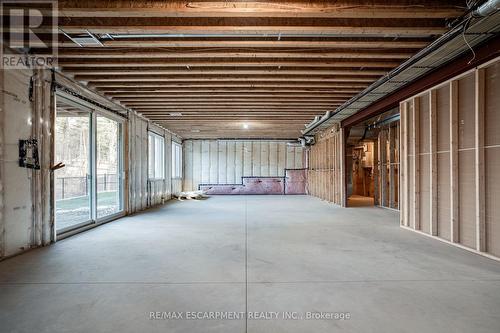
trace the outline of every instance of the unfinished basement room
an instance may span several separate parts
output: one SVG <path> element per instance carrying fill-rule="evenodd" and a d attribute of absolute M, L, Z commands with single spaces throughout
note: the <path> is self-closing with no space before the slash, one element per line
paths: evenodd
<path fill-rule="evenodd" d="M 500 0 L 375 0 L 303 1 L 0 0 L 1 27 L 0 128 L 0 333 L 147 333 L 151 332 L 222 333 L 370 333 L 500 333 Z"/>

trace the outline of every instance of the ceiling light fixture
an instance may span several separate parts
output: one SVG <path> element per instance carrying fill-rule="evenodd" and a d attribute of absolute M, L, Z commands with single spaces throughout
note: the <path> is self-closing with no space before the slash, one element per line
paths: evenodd
<path fill-rule="evenodd" d="M 245 123 L 242 125 L 243 129 L 248 129 L 249 127 L 249 125 Z"/>

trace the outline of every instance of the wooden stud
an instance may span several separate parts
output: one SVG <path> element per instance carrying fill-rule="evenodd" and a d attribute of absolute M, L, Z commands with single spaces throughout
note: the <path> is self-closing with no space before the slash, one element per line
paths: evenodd
<path fill-rule="evenodd" d="M 459 177 L 458 168 L 459 164 L 458 153 L 458 137 L 459 133 L 458 118 L 458 86 L 459 82 L 456 80 L 452 80 L 449 85 L 450 91 L 450 111 L 450 159 L 450 241 L 454 243 L 459 243 Z"/>
<path fill-rule="evenodd" d="M 419 114 L 420 110 L 419 101 L 419 97 L 414 97 L 411 102 L 413 104 L 412 121 L 413 125 L 412 129 L 412 133 L 413 157 L 413 187 L 412 192 L 414 196 L 413 199 L 413 207 L 412 211 L 413 215 L 413 227 L 416 231 L 421 229 L 420 222 L 420 188 L 419 184 L 420 174 L 419 157 L 420 151 L 419 146 L 420 142 L 419 137 Z"/>
<path fill-rule="evenodd" d="M 381 169 L 380 150 L 380 145 L 381 147 L 380 140 L 380 132 L 377 140 L 374 141 L 373 154 L 373 164 L 374 166 L 373 170 L 374 186 L 374 204 L 377 205 L 381 205 L 380 196 L 381 183 L 380 180 Z"/>
<path fill-rule="evenodd" d="M 401 122 L 400 130 L 401 144 L 401 160 L 400 162 L 402 169 L 400 173 L 400 182 L 402 197 L 401 195 L 402 206 L 401 204 L 400 221 L 401 225 L 408 227 L 410 226 L 409 205 L 409 156 L 408 152 L 409 144 L 409 129 L 408 122 L 409 116 L 408 103 L 410 103 L 406 101 L 400 104 Z"/>
<path fill-rule="evenodd" d="M 475 212 L 476 226 L 476 250 L 482 252 L 486 252 L 486 236 L 485 213 L 485 182 L 484 139 L 485 85 L 485 70 L 482 68 L 476 71 L 475 76 L 475 200 L 476 214 Z"/>
<path fill-rule="evenodd" d="M 430 114 L 429 119 L 430 147 L 430 212 L 430 234 L 434 236 L 438 236 L 438 173 L 437 166 L 438 168 L 437 155 L 437 126 L 438 128 L 437 119 L 436 90 L 434 89 L 430 91 L 429 100 L 429 112 Z"/>

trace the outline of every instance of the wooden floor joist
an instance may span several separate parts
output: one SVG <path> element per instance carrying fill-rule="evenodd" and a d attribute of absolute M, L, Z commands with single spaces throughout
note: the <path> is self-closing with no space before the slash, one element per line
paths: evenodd
<path fill-rule="evenodd" d="M 58 0 L 58 68 L 98 92 L 131 109 L 168 119 L 173 111 L 209 113 L 210 121 L 194 117 L 182 119 L 182 127 L 163 122 L 161 123 L 186 138 L 199 137 L 209 138 L 249 136 L 258 137 L 288 138 L 301 135 L 300 130 L 315 116 L 322 116 L 326 110 L 332 111 L 422 49 L 448 30 L 447 23 L 465 13 L 466 5 L 446 0 L 438 1 L 425 0 L 416 5 L 410 1 L 371 1 L 347 0 L 340 3 L 316 0 L 278 1 L 157 1 L 135 0 L 108 1 L 88 0 Z M 258 116 L 251 133 L 242 130 L 240 116 L 268 112 L 270 117 L 285 119 L 284 110 L 289 111 L 288 119 L 295 121 L 277 127 L 276 123 Z M 231 119 L 240 124 L 229 130 L 220 127 Z M 324 147 L 329 151 L 341 141 L 337 138 Z M 329 199 L 338 201 L 338 194 L 326 189 Z M 52 28 L 43 24 L 37 32 L 48 31 Z M 78 38 L 93 37 L 93 43 Z M 306 117 L 299 123 L 295 122 L 296 117 Z M 48 51 L 42 49 L 32 51 L 43 54 Z"/>
<path fill-rule="evenodd" d="M 270 3 L 254 2 L 221 1 L 203 2 L 180 1 L 158 2 L 149 2 L 145 7 L 141 1 L 122 1 L 119 6 L 108 7 L 96 0 L 82 3 L 74 0 L 59 0 L 61 7 L 60 12 L 61 16 L 73 18 L 100 17 L 136 17 L 140 18 L 157 17 L 186 17 L 190 18 L 205 17 L 292 17 L 315 18 L 363 18 L 367 17 L 380 18 L 450 18 L 458 16 L 463 12 L 464 8 L 453 4 L 445 5 L 437 5 L 430 3 L 425 6 L 421 5 L 391 5 L 390 1 L 383 5 L 360 4 L 348 6 L 340 6 L 321 1 L 297 2 L 278 1 Z"/>

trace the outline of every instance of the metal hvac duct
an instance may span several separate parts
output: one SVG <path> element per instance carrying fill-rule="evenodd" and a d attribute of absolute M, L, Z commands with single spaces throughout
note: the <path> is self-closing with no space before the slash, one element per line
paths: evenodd
<path fill-rule="evenodd" d="M 494 13 L 496 11 L 500 9 L 500 0 L 489 0 L 477 8 L 474 14 L 481 16 L 487 16 Z"/>
<path fill-rule="evenodd" d="M 389 94 L 403 87 L 412 81 L 421 77 L 449 61 L 453 60 L 468 50 L 495 35 L 500 27 L 500 10 L 499 12 L 500 0 L 489 0 L 467 13 L 452 24 L 450 30 L 402 64 L 336 109 L 329 118 L 321 118 L 319 122 L 313 122 L 302 131 L 302 135 L 312 135 L 323 129 L 328 128 L 332 123 L 341 121 L 365 108 L 373 103 L 382 99 Z M 466 42 L 464 36 L 469 32 L 470 32 Z"/>

